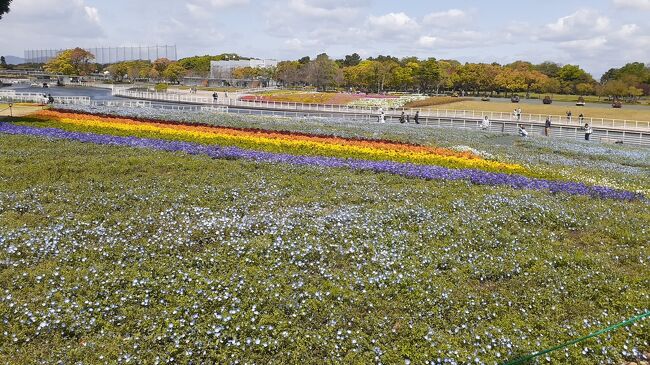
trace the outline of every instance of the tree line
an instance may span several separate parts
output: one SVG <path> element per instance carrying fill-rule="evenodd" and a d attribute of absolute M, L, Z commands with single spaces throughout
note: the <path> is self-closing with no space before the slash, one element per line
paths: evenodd
<path fill-rule="evenodd" d="M 313 60 L 306 56 L 298 60 L 280 62 L 274 72 L 276 80 L 286 86 L 314 86 L 320 89 L 337 88 L 348 88 L 366 92 L 405 91 L 427 93 L 457 92 L 462 94 L 489 95 L 502 92 L 506 94 L 523 93 L 567 94 L 639 97 L 643 95 L 650 95 L 650 68 L 642 63 L 630 63 L 618 69 L 610 69 L 598 82 L 588 73 L 577 65 L 562 65 L 549 61 L 537 64 L 525 61 L 518 61 L 504 65 L 496 63 L 461 63 L 455 60 L 419 59 L 415 57 L 398 58 L 390 56 L 380 56 L 363 60 L 356 53 L 335 61 L 325 54 L 319 55 Z"/>
<path fill-rule="evenodd" d="M 428 94 L 436 94 L 454 92 L 465 95 L 469 94 L 482 95 L 525 93 L 594 95 L 637 98 L 644 95 L 650 95 L 650 66 L 639 62 L 629 63 L 620 68 L 609 69 L 598 81 L 577 65 L 562 65 L 549 61 L 537 64 L 525 61 L 518 61 L 503 65 L 496 63 L 461 63 L 455 60 L 421 59 L 414 57 L 400 58 L 382 55 L 365 59 L 354 53 L 341 59 L 333 59 L 324 53 L 313 59 L 309 57 L 279 62 L 277 67 L 263 69 L 247 67 L 234 69 L 230 77 L 234 79 L 274 79 L 284 87 L 298 87 L 311 86 L 321 90 L 351 90 L 381 93 L 389 91 L 417 92 Z M 209 77 L 211 61 L 251 59 L 231 53 L 188 57 L 175 62 L 164 58 L 153 61 L 129 61 L 106 65 L 93 64 L 94 56 L 80 47 L 63 52 L 43 66 L 50 73 L 85 75 L 107 71 L 115 82 L 140 80 L 178 83 L 186 76 L 205 78 Z"/>

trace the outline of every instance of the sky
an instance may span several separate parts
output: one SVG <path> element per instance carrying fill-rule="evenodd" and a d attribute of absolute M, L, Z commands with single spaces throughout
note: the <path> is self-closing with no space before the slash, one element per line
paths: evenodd
<path fill-rule="evenodd" d="M 255 58 L 296 59 L 325 52 L 336 59 L 357 51 L 363 58 L 380 54 L 400 57 L 417 56 L 421 58 L 456 59 L 462 62 L 498 62 L 503 64 L 518 60 L 526 60 L 537 63 L 549 60 L 564 64 L 578 64 L 597 77 L 609 69 L 634 61 L 650 63 L 650 0 L 551 0 L 541 1 L 523 0 L 457 1 L 406 0 L 100 0 L 13 0 L 10 12 L 0 22 L 0 54 L 22 57 L 25 49 L 109 46 L 176 45 L 179 57 L 208 54 L 233 53 Z"/>

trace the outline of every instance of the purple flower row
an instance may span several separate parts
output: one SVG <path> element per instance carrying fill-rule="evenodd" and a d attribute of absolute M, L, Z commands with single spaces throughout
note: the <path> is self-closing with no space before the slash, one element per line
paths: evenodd
<path fill-rule="evenodd" d="M 330 167 L 380 172 L 431 180 L 465 180 L 482 185 L 503 185 L 518 189 L 545 190 L 555 193 L 564 193 L 622 200 L 644 199 L 642 195 L 632 192 L 597 186 L 589 186 L 581 183 L 530 178 L 523 176 L 489 172 L 471 169 L 452 169 L 435 166 L 383 161 L 373 161 L 314 156 L 304 156 L 248 150 L 235 147 L 225 147 L 177 141 L 171 141 L 133 137 L 125 137 L 66 131 L 53 128 L 38 128 L 0 123 L 0 133 L 20 135 L 28 135 L 59 139 L 65 139 L 97 144 L 149 148 L 166 151 L 178 151 L 196 155 L 202 154 L 218 159 L 243 159 L 271 163 L 284 163 L 298 165 Z"/>

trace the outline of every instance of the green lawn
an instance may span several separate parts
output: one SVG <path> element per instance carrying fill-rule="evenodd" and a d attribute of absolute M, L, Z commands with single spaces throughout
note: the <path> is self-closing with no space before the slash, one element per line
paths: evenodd
<path fill-rule="evenodd" d="M 650 207 L 647 201 L 626 202 L 475 185 L 464 182 L 425 181 L 383 174 L 212 159 L 206 157 L 0 134 L 0 363 L 22 364 L 43 363 L 229 363 L 290 364 L 353 363 L 416 364 L 447 359 L 462 363 L 498 363 L 581 336 L 647 310 L 650 304 L 650 259 L 647 239 Z M 461 142 L 497 154 L 509 153 L 527 163 L 547 164 L 547 168 L 588 170 L 594 178 L 642 184 L 648 180 L 647 152 L 626 147 L 590 146 L 563 141 L 556 144 L 468 132 L 448 135 L 446 130 L 407 128 L 391 132 L 344 125 L 278 121 L 280 128 L 328 131 L 356 135 L 383 133 L 397 139 L 457 144 Z M 551 355 L 553 363 L 590 364 L 633 360 L 632 349 L 649 351 L 650 325 L 647 321 Z M 230 122 L 259 125 L 259 120 Z"/>

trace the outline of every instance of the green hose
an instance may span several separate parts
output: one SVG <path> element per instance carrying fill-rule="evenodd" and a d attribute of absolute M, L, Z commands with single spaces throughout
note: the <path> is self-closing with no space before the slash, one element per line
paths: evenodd
<path fill-rule="evenodd" d="M 579 343 L 588 339 L 592 338 L 628 325 L 646 318 L 650 316 L 650 311 L 645 313 L 631 318 L 624 321 L 600 330 L 583 337 L 576 339 L 570 341 L 554 347 L 548 349 L 524 356 L 506 363 L 503 365 L 515 365 L 522 364 L 543 355 L 562 349 L 571 345 Z"/>

